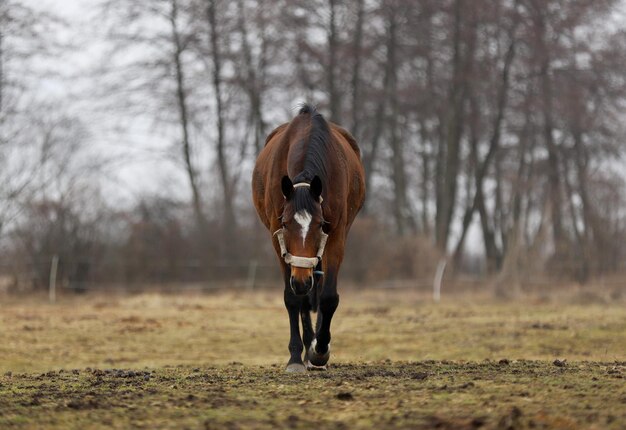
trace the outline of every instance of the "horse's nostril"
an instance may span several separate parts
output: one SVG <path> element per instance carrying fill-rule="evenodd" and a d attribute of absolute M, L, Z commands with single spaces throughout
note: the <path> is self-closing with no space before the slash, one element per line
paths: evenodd
<path fill-rule="evenodd" d="M 310 290 L 313 284 L 311 278 L 307 278 L 301 281 L 292 276 L 290 279 L 290 286 L 294 294 L 299 295 L 303 295 L 307 294 Z"/>

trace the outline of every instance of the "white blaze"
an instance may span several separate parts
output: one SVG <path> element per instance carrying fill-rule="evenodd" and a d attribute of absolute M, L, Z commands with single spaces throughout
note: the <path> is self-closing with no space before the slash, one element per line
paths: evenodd
<path fill-rule="evenodd" d="M 300 210 L 293 216 L 297 223 L 301 226 L 301 234 L 303 242 L 303 247 L 305 244 L 305 239 L 309 229 L 312 218 L 311 214 L 305 210 Z"/>

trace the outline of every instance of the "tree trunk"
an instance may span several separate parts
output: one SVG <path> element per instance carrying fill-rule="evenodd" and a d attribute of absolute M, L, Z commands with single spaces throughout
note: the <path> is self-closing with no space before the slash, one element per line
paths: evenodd
<path fill-rule="evenodd" d="M 399 114 L 398 110 L 397 67 L 396 43 L 397 35 L 397 25 L 396 11 L 389 11 L 388 22 L 389 39 L 393 42 L 389 47 L 387 58 L 388 66 L 390 71 L 389 80 L 389 97 L 390 109 L 388 121 L 388 127 L 390 134 L 390 145 L 392 152 L 392 178 L 394 189 L 393 211 L 398 235 L 401 236 L 405 234 L 409 226 L 408 203 L 407 205 L 406 175 L 404 161 L 403 145 L 399 137 L 399 133 L 397 119 Z"/>
<path fill-rule="evenodd" d="M 295 34 L 296 52 L 294 53 L 295 59 L 295 65 L 300 83 L 301 83 L 304 88 L 305 94 L 304 93 L 305 100 L 309 100 L 316 89 L 316 85 L 310 77 L 307 64 L 303 54 L 303 48 L 306 44 L 304 30 L 298 25 L 295 30 Z"/>
<path fill-rule="evenodd" d="M 329 20 L 328 42 L 329 60 L 328 69 L 326 73 L 328 80 L 329 106 L 330 118 L 334 123 L 341 123 L 340 110 L 340 100 L 336 82 L 337 76 L 337 53 L 338 49 L 337 30 L 336 16 L 337 0 L 328 0 L 330 9 Z"/>
<path fill-rule="evenodd" d="M 217 138 L 216 145 L 219 175 L 222 184 L 223 204 L 223 220 L 224 232 L 223 236 L 225 245 L 234 239 L 235 221 L 233 202 L 234 196 L 226 157 L 224 141 L 224 114 L 221 71 L 222 63 L 217 30 L 217 23 L 216 0 L 208 0 L 207 17 L 208 17 L 211 54 L 211 58 L 213 66 L 213 81 L 216 109 L 216 122 Z"/>
<path fill-rule="evenodd" d="M 449 112 L 446 119 L 444 140 L 440 142 L 438 165 L 438 174 L 442 174 L 437 193 L 436 234 L 437 247 L 442 254 L 446 253 L 450 227 L 455 207 L 460 154 L 460 146 L 464 125 L 463 113 L 465 104 L 466 94 L 465 70 L 472 57 L 474 33 L 469 39 L 466 45 L 462 45 L 463 33 L 462 17 L 463 13 L 462 0 L 456 0 L 454 6 L 453 65 L 453 74 L 449 97 Z M 464 62 L 462 54 L 463 46 L 467 48 Z"/>
<path fill-rule="evenodd" d="M 607 240 L 606 233 L 608 230 L 604 228 L 591 201 L 588 188 L 589 178 L 587 166 L 588 162 L 588 155 L 582 139 L 582 132 L 575 125 L 573 134 L 574 142 L 576 174 L 576 179 L 581 200 L 582 206 L 583 226 L 584 224 L 585 255 L 589 260 L 594 261 L 594 269 L 607 269 L 602 266 L 607 254 Z"/>
<path fill-rule="evenodd" d="M 391 92 L 392 76 L 395 72 L 392 66 L 394 60 L 397 43 L 395 25 L 392 29 L 388 20 L 386 31 L 386 55 L 385 68 L 383 80 L 383 90 L 382 99 L 378 103 L 374 118 L 373 133 L 370 150 L 363 153 L 363 161 L 365 173 L 365 188 L 370 190 L 371 179 L 378 150 L 384 127 L 385 112 L 388 102 L 391 97 Z M 367 200 L 364 209 L 364 213 L 370 208 Z M 388 13 L 396 13 L 392 11 Z"/>
<path fill-rule="evenodd" d="M 182 137 L 182 144 L 183 158 L 192 193 L 192 200 L 197 226 L 201 232 L 205 231 L 206 223 L 206 219 L 202 209 L 202 205 L 198 182 L 197 173 L 193 165 L 191 153 L 192 152 L 189 131 L 190 122 L 188 112 L 187 95 L 185 84 L 184 68 L 182 62 L 183 45 L 181 39 L 177 21 L 178 19 L 178 7 L 177 0 L 171 0 L 171 9 L 170 20 L 172 36 L 172 40 L 174 45 L 174 55 L 176 87 L 176 98 L 178 106 L 180 126 Z"/>
<path fill-rule="evenodd" d="M 357 0 L 357 17 L 355 27 L 355 33 L 353 45 L 353 54 L 354 58 L 353 63 L 351 87 L 352 87 L 352 96 L 351 111 L 352 117 L 351 132 L 359 141 L 359 124 L 359 113 L 361 109 L 360 90 L 360 80 L 362 53 L 363 24 L 364 18 L 364 0 Z"/>
<path fill-rule="evenodd" d="M 537 6 L 535 12 L 535 22 L 537 29 L 539 40 L 539 52 L 540 62 L 539 81 L 541 86 L 543 125 L 543 129 L 544 139 L 548 153 L 548 170 L 547 174 L 548 178 L 553 239 L 556 253 L 560 254 L 560 249 L 564 246 L 561 207 L 562 202 L 561 193 L 561 184 L 559 166 L 560 166 L 558 148 L 554 139 L 553 100 L 553 93 L 551 71 L 551 59 L 550 50 L 547 40 L 547 31 L 543 7 Z"/>
<path fill-rule="evenodd" d="M 3 41 L 4 43 L 3 35 L 4 37 L 2 28 L 0 28 L 0 123 L 2 123 L 3 117 L 2 113 L 4 108 L 3 104 L 4 86 L 4 54 L 3 47 L 4 49 Z"/>
<path fill-rule="evenodd" d="M 489 214 L 486 205 L 486 199 L 484 194 L 482 178 L 479 182 L 479 176 L 484 177 L 486 173 L 486 166 L 484 162 L 480 168 L 484 167 L 485 171 L 481 171 L 478 167 L 475 170 L 475 195 L 472 202 L 479 214 L 479 216 L 485 249 L 485 253 L 487 265 L 487 271 L 491 273 L 495 272 L 500 266 L 500 260 L 501 252 L 496 244 L 493 223 L 493 218 Z M 479 125 L 477 121 L 470 121 L 470 155 L 474 166 L 479 166 L 478 153 L 478 142 L 479 138 L 478 129 Z M 479 106 L 473 95 L 470 95 L 470 104 L 472 112 L 476 115 L 479 110 Z M 457 266 L 460 261 L 460 249 L 457 245 L 454 256 Z M 467 232 L 467 218 L 464 217 L 464 231 Z"/>
<path fill-rule="evenodd" d="M 526 258 L 527 252 L 524 248 L 525 244 L 523 240 L 524 236 L 522 233 L 522 210 L 523 198 L 522 191 L 528 182 L 526 177 L 528 168 L 526 157 L 530 150 L 529 145 L 529 133 L 531 126 L 531 117 L 530 104 L 526 101 L 524 111 L 524 124 L 518 135 L 518 149 L 517 156 L 518 164 L 516 170 L 516 175 L 512 182 L 511 187 L 510 208 L 507 229 L 505 233 L 507 246 L 503 253 L 502 266 L 500 270 L 500 281 L 499 283 L 502 288 L 511 288 L 519 292 L 522 281 L 526 275 L 521 269 L 527 265 Z"/>
<path fill-rule="evenodd" d="M 577 266 L 574 274 L 578 282 L 583 284 L 588 281 L 589 273 L 589 260 L 587 252 L 588 248 L 587 233 L 587 226 L 584 225 L 585 217 L 580 220 L 576 209 L 576 205 L 573 199 L 576 195 L 575 190 L 569 178 L 568 168 L 569 164 L 566 159 L 562 159 L 563 167 L 563 183 L 565 188 L 567 205 L 570 214 L 571 226 L 576 241 L 576 245 L 572 250 L 577 261 Z M 580 227 L 582 220 L 582 232 Z"/>
<path fill-rule="evenodd" d="M 558 149 L 554 140 L 553 131 L 552 84 L 549 74 L 549 66 L 546 64 L 541 71 L 541 76 L 543 91 L 544 136 L 546 145 L 548 150 L 548 178 L 550 190 L 551 214 L 554 244 L 558 251 L 562 245 L 563 235 L 561 208 L 561 189 L 559 167 L 559 158 Z"/>
<path fill-rule="evenodd" d="M 256 72 L 256 68 L 253 62 L 251 48 L 248 39 L 248 34 L 243 0 L 237 0 L 238 12 L 238 25 L 242 40 L 242 50 L 245 79 L 242 86 L 249 99 L 250 107 L 250 119 L 254 129 L 254 142 L 255 154 L 259 153 L 265 137 L 265 124 L 262 113 L 262 84 Z M 262 75 L 261 70 L 258 74 Z"/>
<path fill-rule="evenodd" d="M 429 197 L 430 197 L 428 186 L 431 179 L 430 170 L 430 158 L 426 148 L 429 141 L 429 133 L 426 127 L 425 121 L 420 121 L 420 137 L 422 141 L 423 149 L 420 154 L 420 156 L 422 163 L 420 195 L 421 199 L 421 205 L 422 209 L 421 214 L 421 226 L 422 232 L 426 235 L 430 235 L 430 226 L 428 208 Z"/>

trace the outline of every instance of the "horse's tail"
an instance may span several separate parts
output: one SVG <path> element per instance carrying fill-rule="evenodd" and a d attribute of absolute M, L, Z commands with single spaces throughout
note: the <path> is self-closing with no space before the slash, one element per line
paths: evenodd
<path fill-rule="evenodd" d="M 298 114 L 317 114 L 317 110 L 316 107 L 308 103 L 304 102 L 304 103 L 299 104 L 299 109 Z"/>
<path fill-rule="evenodd" d="M 304 103 L 300 107 L 298 115 L 308 115 L 311 120 L 311 134 L 309 139 L 323 145 L 330 141 L 330 137 L 331 133 L 329 124 L 321 113 L 317 111 L 316 107 L 310 104 Z"/>

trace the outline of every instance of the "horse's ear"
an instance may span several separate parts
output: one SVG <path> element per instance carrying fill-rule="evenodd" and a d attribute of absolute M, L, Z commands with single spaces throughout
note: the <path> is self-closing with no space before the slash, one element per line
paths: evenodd
<path fill-rule="evenodd" d="M 319 201 L 322 191 L 322 184 L 321 179 L 317 176 L 315 176 L 311 182 L 310 185 L 310 191 L 314 198 Z"/>
<path fill-rule="evenodd" d="M 285 198 L 288 199 L 292 196 L 294 190 L 292 182 L 288 176 L 284 176 L 282 179 L 281 184 L 282 192 Z"/>

